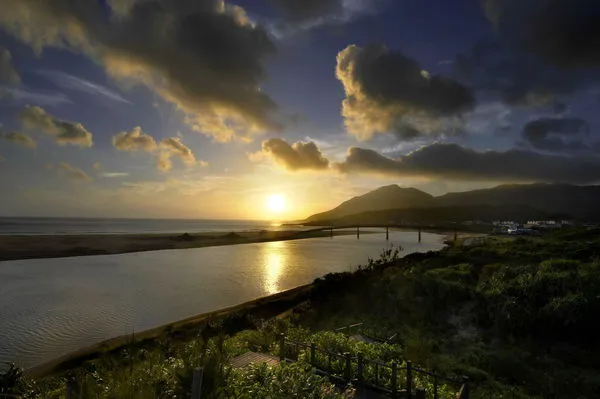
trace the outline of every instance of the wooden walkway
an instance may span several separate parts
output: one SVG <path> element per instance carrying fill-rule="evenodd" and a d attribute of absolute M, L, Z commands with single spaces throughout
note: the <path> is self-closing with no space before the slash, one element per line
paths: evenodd
<path fill-rule="evenodd" d="M 279 365 L 280 361 L 278 357 L 268 354 L 249 351 L 241 355 L 234 358 L 230 361 L 230 365 L 234 368 L 244 368 L 252 364 L 256 364 L 265 363 L 269 366 L 274 366 Z"/>

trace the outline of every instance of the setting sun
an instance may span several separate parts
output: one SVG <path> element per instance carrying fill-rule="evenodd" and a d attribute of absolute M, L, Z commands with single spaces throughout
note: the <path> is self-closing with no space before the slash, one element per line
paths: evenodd
<path fill-rule="evenodd" d="M 286 200 L 284 195 L 278 194 L 271 194 L 267 199 L 266 204 L 266 208 L 271 212 L 276 213 L 280 213 L 284 211 L 286 207 Z"/>

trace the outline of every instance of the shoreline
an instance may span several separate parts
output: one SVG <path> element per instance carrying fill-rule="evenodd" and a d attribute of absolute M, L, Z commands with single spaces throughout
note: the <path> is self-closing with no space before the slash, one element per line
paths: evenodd
<path fill-rule="evenodd" d="M 248 316 L 271 318 L 275 318 L 282 314 L 286 314 L 300 304 L 311 298 L 314 282 L 277 293 L 272 295 L 256 298 L 252 300 L 228 307 L 196 315 L 132 334 L 121 335 L 72 351 L 53 359 L 25 369 L 24 374 L 29 377 L 39 378 L 69 370 L 77 367 L 87 361 L 92 360 L 104 355 L 109 355 L 121 349 L 126 345 L 133 343 L 137 344 L 152 343 L 156 340 L 168 336 L 178 336 L 181 340 L 185 337 L 190 338 L 197 335 L 197 329 L 211 321 L 238 317 L 245 320 Z"/>
<path fill-rule="evenodd" d="M 294 230 L 272 231 L 264 230 L 246 232 L 212 233 L 176 234 L 172 233 L 162 234 L 113 234 L 71 235 L 0 235 L 0 262 L 5 261 L 101 255 L 112 255 L 128 253 L 164 250 L 187 249 L 220 246 L 315 238 L 330 237 L 330 231 L 314 230 L 300 231 Z M 333 236 L 354 235 L 353 231 L 334 231 Z M 375 232 L 366 231 L 362 234 L 374 234 Z"/>

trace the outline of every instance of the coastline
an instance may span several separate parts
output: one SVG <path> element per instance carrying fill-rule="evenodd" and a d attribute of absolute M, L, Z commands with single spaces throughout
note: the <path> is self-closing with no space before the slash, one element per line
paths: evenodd
<path fill-rule="evenodd" d="M 201 248 L 206 247 L 255 243 L 325 237 L 331 236 L 329 231 L 318 230 L 296 231 L 298 230 L 272 231 L 263 231 L 219 233 L 173 234 L 116 234 L 94 235 L 12 235 L 0 236 L 0 261 L 33 259 L 101 255 L 108 255 L 161 250 Z M 352 231 L 333 231 L 334 236 L 356 234 Z M 362 234 L 371 234 L 366 231 Z"/>

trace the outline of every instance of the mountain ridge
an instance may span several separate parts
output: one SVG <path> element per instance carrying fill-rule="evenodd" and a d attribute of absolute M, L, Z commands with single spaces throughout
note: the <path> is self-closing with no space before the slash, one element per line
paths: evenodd
<path fill-rule="evenodd" d="M 587 219 L 600 220 L 600 185 L 581 186 L 564 184 L 532 183 L 534 184 L 505 184 L 491 188 L 449 193 L 438 196 L 434 196 L 414 188 L 403 188 L 395 184 L 380 187 L 362 195 L 353 197 L 330 210 L 312 215 L 305 219 L 306 223 L 314 224 L 323 221 L 331 221 L 362 214 L 379 212 L 377 219 L 385 218 L 385 213 L 396 216 L 409 214 L 425 217 L 424 209 L 456 208 L 457 212 L 467 217 L 469 216 L 468 207 L 479 207 L 472 214 L 480 217 L 486 213 L 481 210 L 488 206 L 490 218 L 494 214 L 510 215 L 509 210 L 513 207 L 515 215 L 522 217 L 525 209 L 531 209 L 531 216 L 556 215 L 578 219 Z M 396 212 L 400 210 L 414 210 L 411 213 Z M 444 212 L 437 212 L 441 215 L 448 215 Z M 504 208 L 501 212 L 498 208 Z"/>
<path fill-rule="evenodd" d="M 342 203 L 331 210 L 315 214 L 308 217 L 306 221 L 311 222 L 322 220 L 334 219 L 364 212 L 416 207 L 420 204 L 422 205 L 430 203 L 434 197 L 429 194 L 414 188 L 402 188 L 395 184 L 380 187 L 360 196 L 356 196 Z"/>

